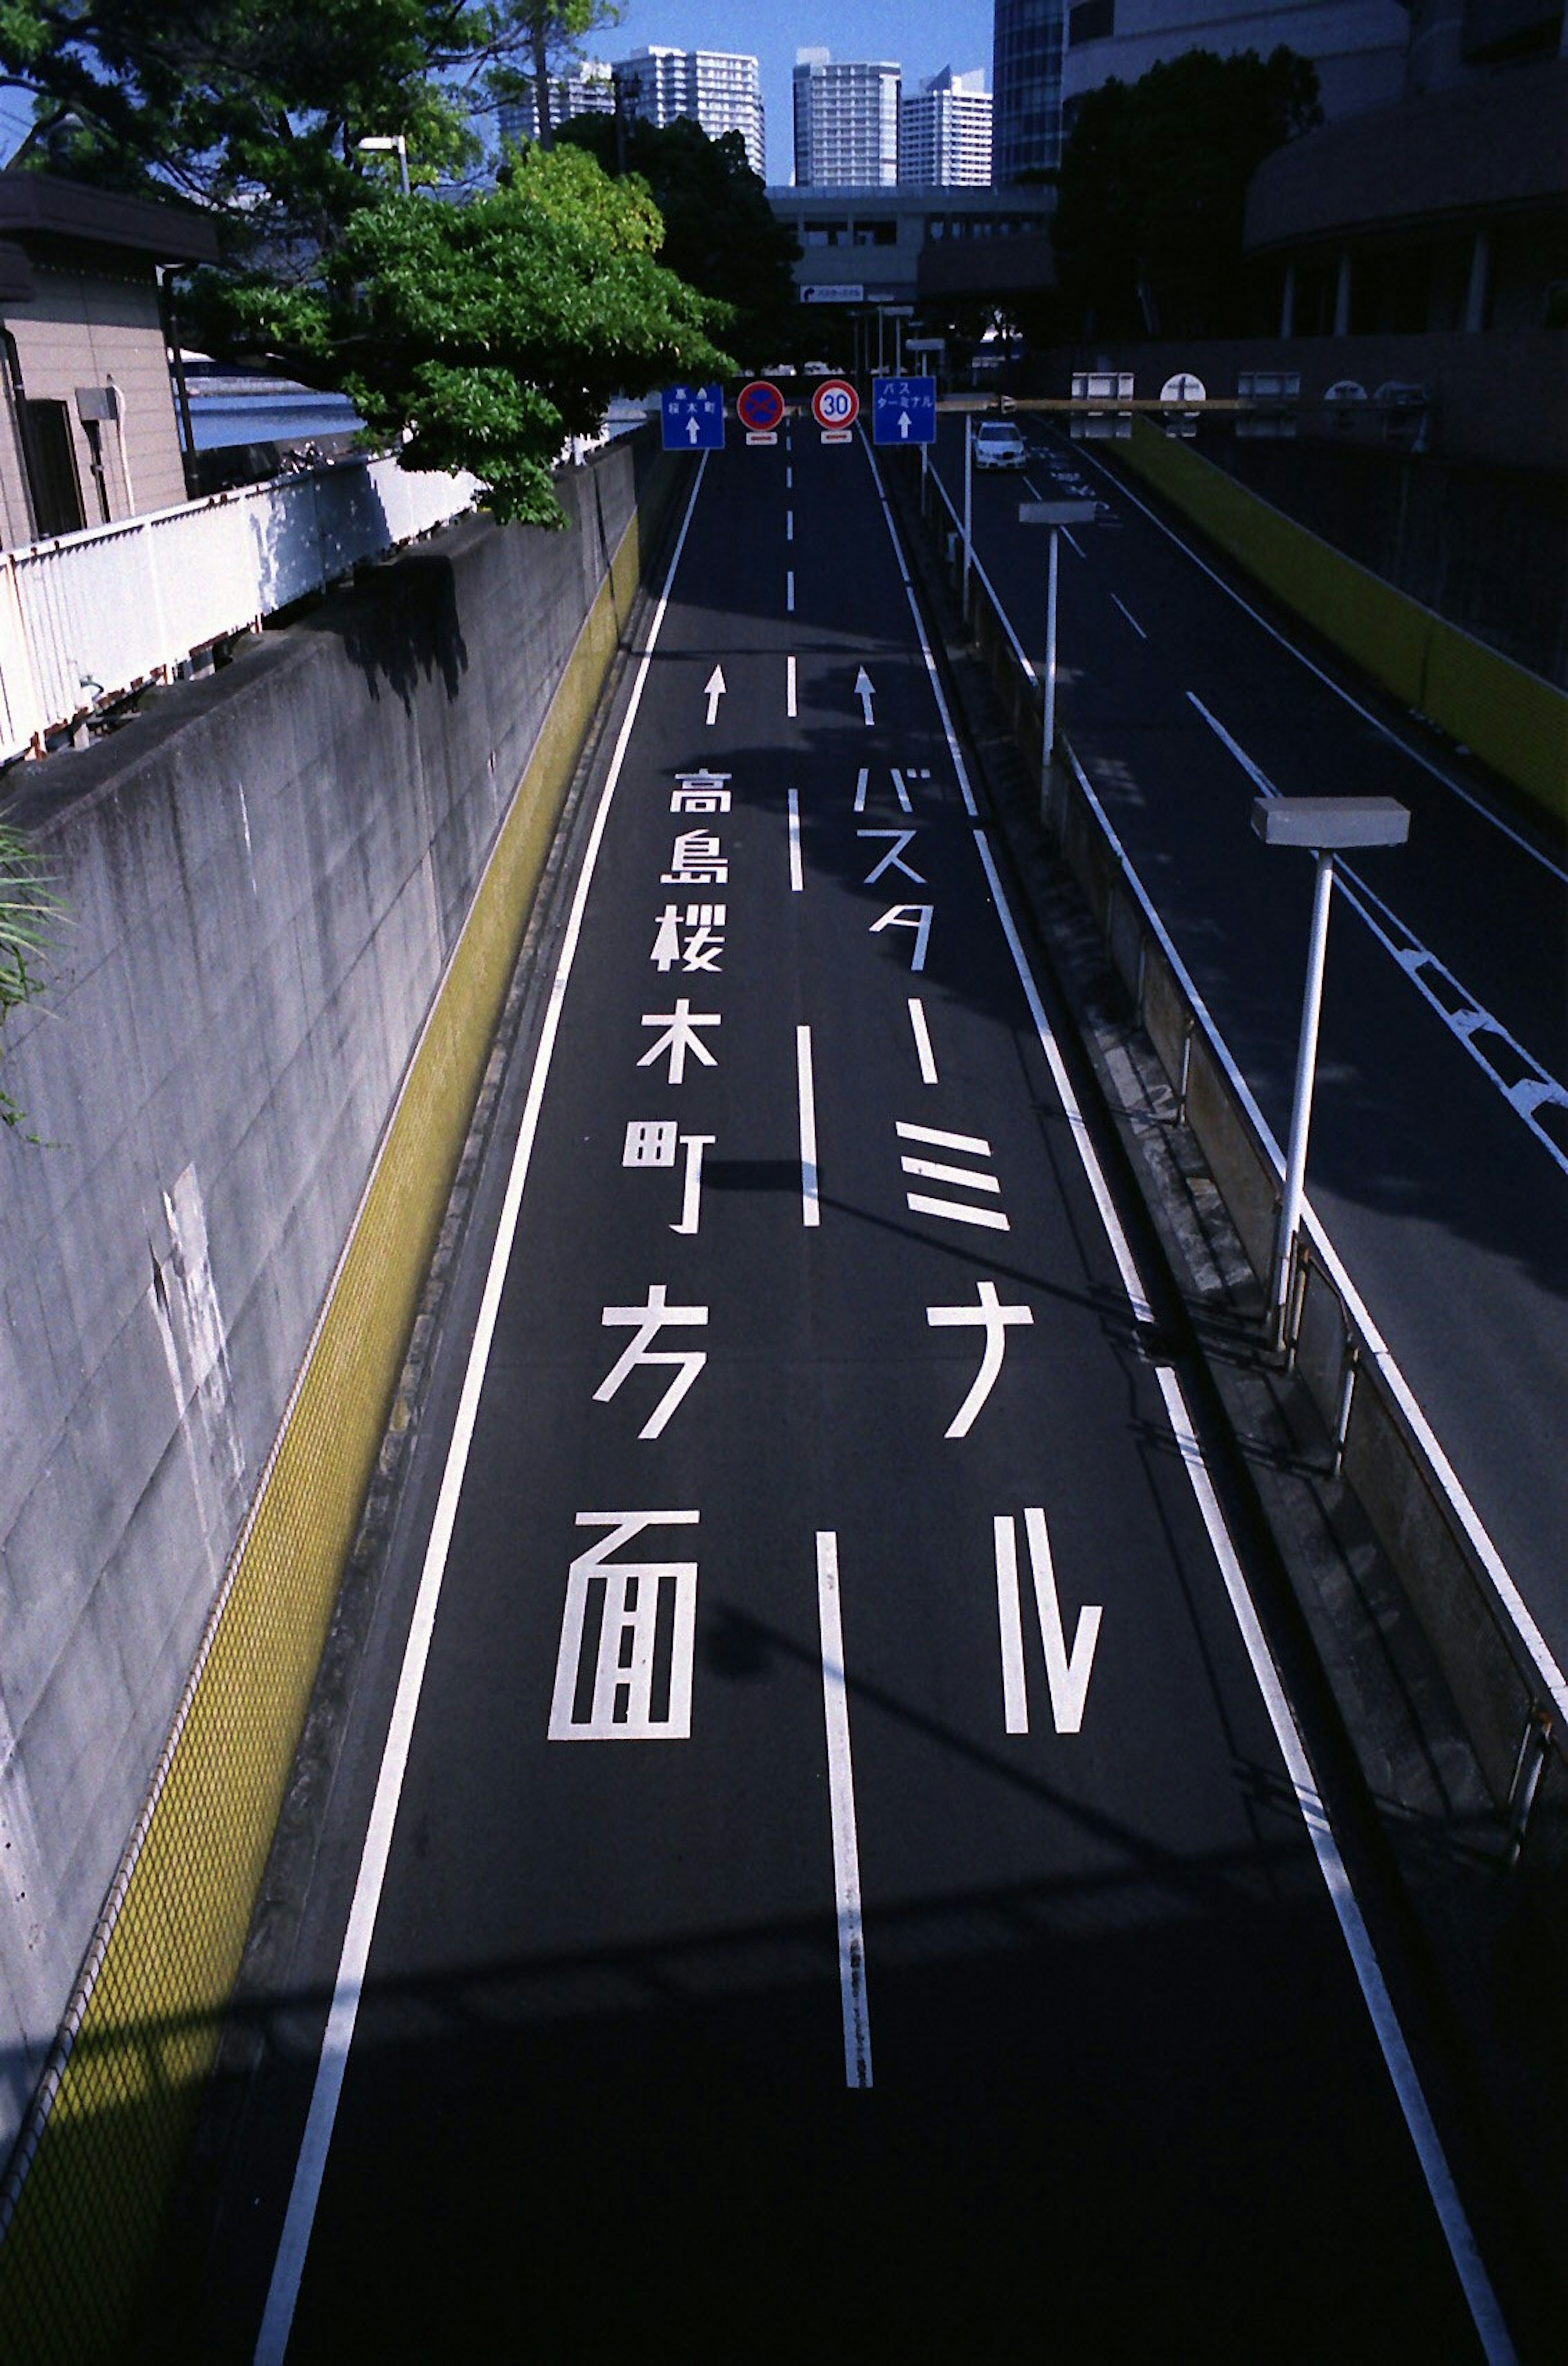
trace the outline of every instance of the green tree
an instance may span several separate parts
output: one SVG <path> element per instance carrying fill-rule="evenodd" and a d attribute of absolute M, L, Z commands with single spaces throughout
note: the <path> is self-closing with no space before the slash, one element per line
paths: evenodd
<path fill-rule="evenodd" d="M 454 183 L 480 158 L 473 104 L 512 84 L 611 13 L 587 0 L 0 0 L 0 81 L 34 91 L 41 130 L 35 160 L 89 179 L 198 203 L 223 234 L 223 264 L 200 275 L 181 298 L 185 329 L 215 354 L 277 362 L 308 383 L 350 393 L 376 437 L 400 438 L 405 467 L 467 467 L 489 484 L 499 514 L 558 523 L 547 474 L 565 434 L 595 429 L 611 392 L 729 366 L 714 341 L 725 320 L 655 261 L 662 229 L 645 196 L 610 184 L 580 152 L 559 161 L 535 151 L 503 174 L 502 187 L 460 205 L 417 193 Z M 400 197 L 395 164 L 359 147 L 365 136 L 402 137 L 416 195 Z"/>
<path fill-rule="evenodd" d="M 540 146 L 551 147 L 555 130 L 553 83 L 566 64 L 581 56 L 585 39 L 594 32 L 620 22 L 625 10 L 613 0 L 516 0 L 512 13 L 526 41 L 526 60 L 521 71 L 502 61 L 491 74 L 490 85 L 492 97 L 502 100 L 527 96 L 533 100 Z"/>
<path fill-rule="evenodd" d="M 766 352 L 791 352 L 796 340 L 800 310 L 791 267 L 801 252 L 794 234 L 773 212 L 761 177 L 750 167 L 742 133 L 733 130 L 713 139 L 694 118 L 679 118 L 660 129 L 641 118 L 583 115 L 560 126 L 558 140 L 591 152 L 608 174 L 637 175 L 648 187 L 664 222 L 660 260 L 685 282 L 731 309 L 730 342 L 751 366 L 761 366 Z"/>
<path fill-rule="evenodd" d="M 1322 120 L 1313 63 L 1280 47 L 1264 60 L 1253 51 L 1224 58 L 1199 50 L 1156 66 L 1132 85 L 1113 80 L 1084 96 L 1063 157 L 1052 235 L 1065 311 L 1092 335 L 1224 335 L 1248 328 L 1248 279 L 1242 245 L 1247 186 L 1265 155 Z"/>
<path fill-rule="evenodd" d="M 611 396 L 623 389 L 727 374 L 734 365 L 715 342 L 725 314 L 654 259 L 663 233 L 659 213 L 638 183 L 611 181 L 586 154 L 566 146 L 514 152 L 497 188 L 459 207 L 390 197 L 356 213 L 310 280 L 285 286 L 263 274 L 210 280 L 206 291 L 239 343 L 310 382 L 342 388 L 378 438 L 406 434 L 400 458 L 409 468 L 470 469 L 484 479 L 496 514 L 544 525 L 561 522 L 549 471 L 566 436 L 596 431 Z"/>

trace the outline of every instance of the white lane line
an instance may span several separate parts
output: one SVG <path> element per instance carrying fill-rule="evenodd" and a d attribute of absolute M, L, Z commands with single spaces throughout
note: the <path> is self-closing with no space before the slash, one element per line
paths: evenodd
<path fill-rule="evenodd" d="M 909 997 L 908 1007 L 922 1081 L 928 1085 L 934 1085 L 939 1081 L 938 1073 L 922 1002 L 919 997 Z"/>
<path fill-rule="evenodd" d="M 794 489 L 794 479 L 793 465 L 786 465 L 786 490 Z M 788 447 L 786 439 L 786 449 Z"/>
<path fill-rule="evenodd" d="M 1252 1600 L 1175 1372 L 1161 1365 L 1156 1375 L 1172 1432 L 1282 1752 L 1295 1796 L 1393 2085 L 1476 2329 L 1491 2366 L 1507 2366 L 1515 2357 L 1391 1998 Z M 1140 1279 L 1033 983 L 984 831 L 975 834 L 1017 970 L 1069 1121 L 1081 1165 L 1096 1199 L 1135 1316 L 1146 1322 L 1150 1316 Z"/>
<path fill-rule="evenodd" d="M 868 462 L 914 624 L 926 670 L 967 817 L 977 819 L 977 808 L 942 685 L 911 578 L 887 499 L 873 448 L 863 429 L 857 431 Z"/>
<path fill-rule="evenodd" d="M 1548 1106 L 1568 1109 L 1568 1087 L 1552 1076 L 1362 880 L 1351 865 L 1341 860 L 1335 873 L 1343 896 L 1438 1018 L 1564 1174 L 1568 1174 L 1568 1155 L 1540 1121 L 1538 1111 Z M 1189 691 L 1188 699 L 1264 798 L 1279 799 L 1282 794 L 1194 693 Z M 1525 1073 L 1506 1079 L 1486 1056 L 1485 1045 L 1499 1043 Z M 1440 981 L 1448 989 L 1446 996 L 1436 992 L 1433 981 Z"/>
<path fill-rule="evenodd" d="M 283 2366 L 355 2029 L 437 1607 L 548 1074 L 600 849 L 708 461 L 704 453 L 637 670 L 588 841 L 549 996 L 459 1399 L 400 1675 L 303 2135 L 254 2354 L 255 2366 Z"/>
<path fill-rule="evenodd" d="M 1029 1726 L 1015 1525 L 1011 1515 L 998 1515 L 994 1521 L 999 1637 L 1003 1684 L 1005 1729 L 1008 1734 L 1027 1734 Z"/>
<path fill-rule="evenodd" d="M 1194 565 L 1273 640 L 1390 745 L 1429 774 L 1496 830 L 1563 884 L 1568 886 L 1568 869 L 1562 866 L 1416 747 L 1407 741 L 1314 661 L 1254 606 L 1100 459 L 1088 452 L 1083 456 L 1098 468 L 1121 495 L 1172 541 Z"/>
<path fill-rule="evenodd" d="M 793 788 L 788 791 L 788 832 L 790 884 L 792 892 L 798 894 L 803 891 L 803 877 L 799 822 L 799 805 L 798 791 Z"/>
<path fill-rule="evenodd" d="M 797 689 L 796 660 L 794 655 L 786 657 L 786 715 L 793 720 L 797 716 Z"/>
<path fill-rule="evenodd" d="M 842 1633 L 836 1531 L 817 1533 L 818 1598 L 830 1816 L 836 1888 L 839 1961 L 846 2087 L 869 2090 L 873 2082 L 858 1851 Z"/>
<path fill-rule="evenodd" d="M 1266 1639 L 1178 1380 L 1168 1367 L 1160 1366 L 1156 1375 L 1172 1433 L 1188 1475 L 1305 1826 L 1478 2337 L 1491 2366 L 1511 2366 L 1515 2352 L 1445 2155 L 1375 1949 L 1356 1897 L 1288 1697 Z"/>
<path fill-rule="evenodd" d="M 785 536 L 786 542 L 793 543 L 795 536 L 795 512 L 791 509 L 786 512 L 785 529 Z"/>
<path fill-rule="evenodd" d="M 801 1025 L 796 1027 L 797 1056 L 797 1094 L 802 1186 L 802 1219 L 805 1228 L 818 1228 L 820 1218 L 812 1042 L 810 1026 Z"/>
<path fill-rule="evenodd" d="M 795 606 L 795 573 L 793 569 L 786 571 L 786 613 L 794 614 Z"/>
<path fill-rule="evenodd" d="M 1111 595 L 1113 604 L 1121 613 L 1125 620 L 1141 639 L 1146 641 L 1148 635 L 1117 594 Z"/>

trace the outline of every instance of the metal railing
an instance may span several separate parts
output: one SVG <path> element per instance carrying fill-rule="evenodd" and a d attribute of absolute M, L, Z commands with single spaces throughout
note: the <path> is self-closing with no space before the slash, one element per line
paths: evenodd
<path fill-rule="evenodd" d="M 97 708 L 170 674 L 199 653 L 380 555 L 471 508 L 479 487 L 472 477 L 404 472 L 393 459 L 354 457 L 176 507 L 0 553 L 0 761 L 43 750 L 49 736 L 71 728 Z"/>

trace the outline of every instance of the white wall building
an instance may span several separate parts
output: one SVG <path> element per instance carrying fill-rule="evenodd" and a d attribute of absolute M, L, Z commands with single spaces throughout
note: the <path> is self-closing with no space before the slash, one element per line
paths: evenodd
<path fill-rule="evenodd" d="M 794 74 L 795 184 L 799 187 L 888 186 L 897 184 L 901 69 L 896 62 L 835 62 L 826 49 L 798 50 Z"/>
<path fill-rule="evenodd" d="M 578 62 L 567 73 L 551 77 L 551 114 L 553 126 L 582 114 L 614 112 L 614 89 L 610 66 L 596 61 Z M 512 144 L 536 140 L 538 133 L 536 103 L 531 92 L 526 100 L 500 108 L 499 128 L 502 140 Z"/>
<path fill-rule="evenodd" d="M 713 139 L 733 130 L 741 132 L 751 169 L 765 178 L 765 128 L 758 58 L 754 56 L 649 45 L 615 62 L 612 71 L 621 86 L 627 110 L 661 128 L 680 117 L 694 118 Z"/>
<path fill-rule="evenodd" d="M 992 176 L 992 98 L 987 88 L 984 69 L 957 74 L 950 66 L 926 83 L 919 92 L 901 102 L 897 179 L 902 186 L 990 186 Z"/>
<path fill-rule="evenodd" d="M 1079 0 L 1067 7 L 1062 91 L 1064 124 L 1070 127 L 1077 100 L 1111 77 L 1134 82 L 1153 66 L 1200 48 L 1224 56 L 1254 49 L 1262 57 L 1282 45 L 1314 62 L 1325 115 L 1329 120 L 1397 99 L 1403 88 L 1410 10 L 1401 0 Z"/>

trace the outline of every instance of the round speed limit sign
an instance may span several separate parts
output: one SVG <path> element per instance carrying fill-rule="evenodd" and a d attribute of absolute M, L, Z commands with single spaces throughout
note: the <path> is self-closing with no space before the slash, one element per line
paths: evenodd
<path fill-rule="evenodd" d="M 814 392 L 812 402 L 813 413 L 819 426 L 826 431 L 846 432 L 852 428 L 858 415 L 860 405 L 858 394 L 852 385 L 842 379 L 829 378 L 820 383 Z"/>

